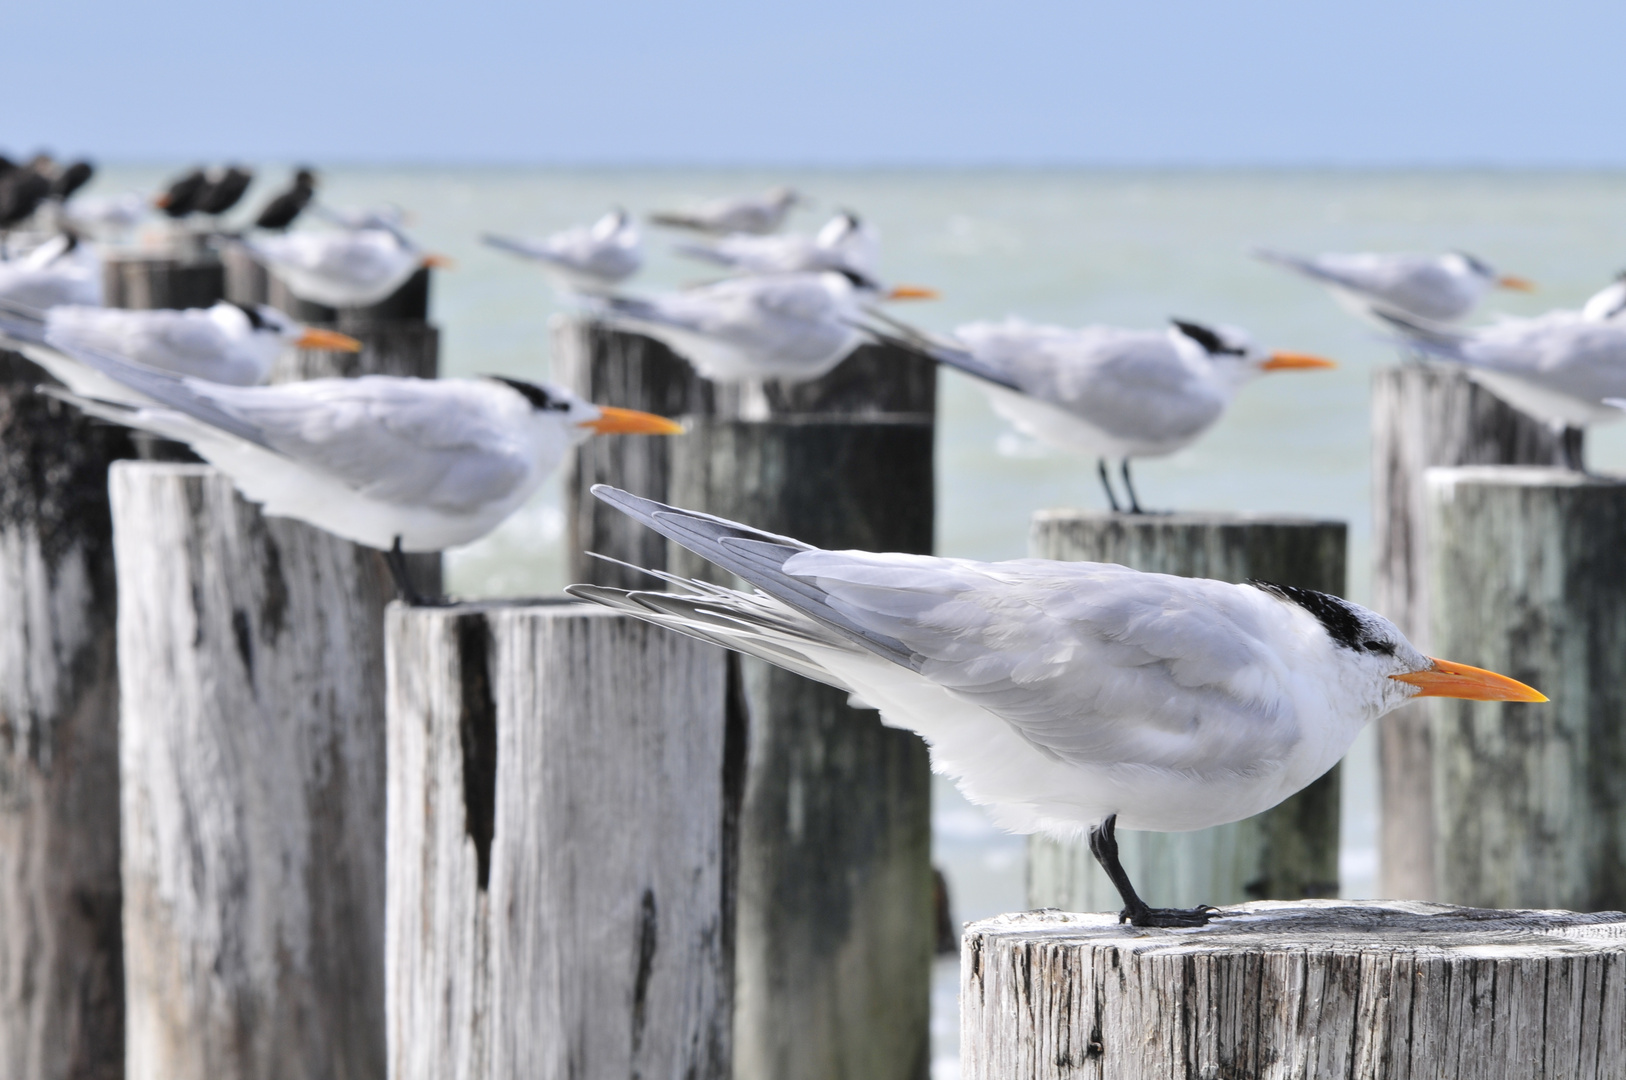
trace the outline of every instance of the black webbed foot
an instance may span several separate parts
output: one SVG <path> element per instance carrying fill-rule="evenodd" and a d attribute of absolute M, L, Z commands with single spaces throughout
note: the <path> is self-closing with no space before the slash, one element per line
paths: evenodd
<path fill-rule="evenodd" d="M 1221 910 L 1210 905 L 1200 905 L 1192 909 L 1154 908 L 1143 905 L 1137 909 L 1126 906 L 1119 914 L 1119 923 L 1129 923 L 1137 927 L 1172 928 L 1205 926 L 1212 919 L 1224 915 Z"/>

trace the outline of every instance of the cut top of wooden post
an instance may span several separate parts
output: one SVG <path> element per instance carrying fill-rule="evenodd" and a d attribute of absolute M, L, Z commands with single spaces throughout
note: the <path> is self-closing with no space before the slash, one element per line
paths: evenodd
<path fill-rule="evenodd" d="M 1121 925 L 1114 916 L 1041 911 L 1001 916 L 968 926 L 962 950 L 962 1071 L 967 1080 L 1096 1077 L 1118 1080 L 1160 1080 L 1173 1076 L 1468 1078 L 1618 1076 L 1626 1035 L 1626 914 L 1471 909 L 1419 902 L 1308 901 L 1240 904 L 1204 928 L 1156 931 Z"/>
<path fill-rule="evenodd" d="M 1257 577 L 1280 583 L 1342 595 L 1345 585 L 1345 550 L 1347 526 L 1343 521 L 1250 513 L 1208 512 L 1131 515 L 1072 509 L 1037 511 L 1031 525 L 1030 550 L 1036 558 L 1115 563 L 1148 572 L 1240 582 Z"/>

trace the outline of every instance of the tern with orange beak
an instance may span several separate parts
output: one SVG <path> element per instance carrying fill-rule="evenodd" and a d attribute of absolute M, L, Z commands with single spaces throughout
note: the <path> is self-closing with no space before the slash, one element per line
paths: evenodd
<path fill-rule="evenodd" d="M 338 308 L 362 307 L 380 302 L 401 287 L 420 267 L 449 265 L 445 257 L 424 253 L 399 230 L 382 228 L 253 236 L 243 239 L 255 258 L 302 300 Z"/>
<path fill-rule="evenodd" d="M 297 519 L 349 540 L 387 552 L 403 597 L 414 603 L 425 602 L 411 586 L 401 553 L 438 551 L 478 541 L 521 506 L 575 445 L 594 434 L 675 434 L 682 426 L 653 414 L 593 405 L 563 388 L 506 378 L 433 380 L 384 376 L 313 380 L 263 387 L 233 387 L 158 372 L 91 349 L 68 347 L 63 351 L 137 394 L 144 404 L 100 400 L 65 392 L 55 393 L 93 415 L 181 442 L 230 476 L 245 498 L 262 505 L 266 515 Z"/>
<path fill-rule="evenodd" d="M 1263 351 L 1242 329 L 1174 320 L 1167 332 L 1130 330 L 1097 325 L 1077 329 L 1031 324 L 1019 319 L 971 324 L 958 328 L 951 338 L 936 338 L 887 317 L 891 330 L 872 329 L 875 337 L 923 354 L 974 377 L 996 411 L 1023 432 L 1047 445 L 1096 457 L 1099 475 L 1112 510 L 1121 509 L 1108 475 L 1108 459 L 1119 459 L 1130 513 L 1143 512 L 1130 478 L 1129 459 L 1170 455 L 1195 441 L 1221 417 L 1238 389 L 1264 372 L 1332 368 L 1334 362 L 1298 353 Z"/>
<path fill-rule="evenodd" d="M 855 704 L 878 709 L 882 723 L 918 732 L 930 746 L 932 764 L 1009 831 L 1087 840 L 1124 900 L 1120 918 L 1139 926 L 1197 926 L 1221 913 L 1211 908 L 1157 909 L 1140 899 L 1118 860 L 1115 827 L 1182 832 L 1236 821 L 1269 809 L 1326 773 L 1368 724 L 1417 696 L 1440 696 L 1489 701 L 1544 702 L 1540 692 L 1499 674 L 1425 657 L 1383 616 L 1330 595 L 1263 583 L 1237 584 L 1143 573 L 1117 565 L 1036 560 L 989 563 L 915 555 L 821 550 L 796 540 L 598 486 L 597 497 L 756 587 L 748 593 L 659 573 L 676 592 L 642 592 L 576 584 L 570 593 L 849 691 Z"/>
<path fill-rule="evenodd" d="M 1362 316 L 1382 313 L 1437 323 L 1452 323 L 1470 314 L 1493 287 L 1530 292 L 1534 286 L 1523 278 L 1501 274 L 1482 260 L 1461 251 L 1437 256 L 1389 253 L 1327 254 L 1306 258 L 1268 249 L 1255 249 L 1254 256 L 1327 286 L 1345 307 Z"/>
<path fill-rule="evenodd" d="M 27 355 L 49 371 L 75 393 L 112 400 L 135 400 L 130 390 L 62 351 L 63 346 L 81 346 L 175 375 L 187 375 L 222 384 L 248 386 L 263 384 L 284 348 L 323 349 L 353 352 L 361 349 L 358 340 L 335 331 L 301 325 L 277 309 L 222 301 L 206 309 L 168 310 L 130 310 L 82 306 L 56 306 L 39 316 L 10 305 L 0 305 L 0 333 L 20 344 Z"/>
<path fill-rule="evenodd" d="M 908 285 L 887 289 L 862 273 L 847 269 L 817 273 L 784 273 L 730 279 L 678 292 L 643 298 L 609 296 L 602 299 L 603 311 L 611 320 L 660 340 L 690 361 L 702 376 L 718 382 L 743 382 L 770 379 L 799 383 L 826 375 L 865 340 L 858 324 L 868 304 L 881 300 L 928 299 L 937 296 L 933 290 Z"/>

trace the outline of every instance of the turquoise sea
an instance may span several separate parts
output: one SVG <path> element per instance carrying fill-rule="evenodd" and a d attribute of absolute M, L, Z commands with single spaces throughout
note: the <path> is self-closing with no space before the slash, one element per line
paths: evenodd
<path fill-rule="evenodd" d="M 477 243 L 481 231 L 541 234 L 592 219 L 614 204 L 639 213 L 789 181 L 818 201 L 792 222 L 811 231 L 837 209 L 852 208 L 881 229 L 885 277 L 941 289 L 940 302 L 909 305 L 898 313 L 934 330 L 1014 314 L 1036 321 L 1157 326 L 1172 316 L 1244 325 L 1265 346 L 1315 352 L 1341 361 L 1338 371 L 1271 375 L 1246 388 L 1217 429 L 1180 455 L 1136 465 L 1136 484 L 1148 508 L 1253 510 L 1342 518 L 1350 524 L 1350 597 L 1366 600 L 1370 576 L 1368 388 L 1373 367 L 1392 361 L 1394 350 L 1317 288 L 1245 257 L 1248 245 L 1265 244 L 1293 251 L 1462 249 L 1540 285 L 1536 294 L 1498 293 L 1485 311 L 1527 314 L 1578 304 L 1626 266 L 1626 174 L 1538 172 L 954 171 L 736 171 L 373 167 L 323 169 L 322 199 L 339 208 L 393 202 L 411 211 L 410 229 L 427 247 L 458 262 L 435 281 L 434 318 L 444 328 L 442 373 L 546 376 L 549 316 L 561 309 L 539 273 Z M 1009 432 L 965 379 L 950 373 L 940 383 L 937 553 L 986 559 L 1024 556 L 1029 518 L 1040 508 L 1103 505 L 1092 463 L 1053 453 Z M 492 537 L 449 556 L 451 588 L 465 595 L 550 592 L 564 585 L 559 490 L 551 485 Z M 1023 844 L 999 833 L 943 783 L 935 807 L 937 859 L 949 874 L 957 919 L 972 919 L 1023 906 Z M 1368 897 L 1376 887 L 1376 792 L 1370 737 L 1352 751 L 1344 782 L 1343 892 Z M 670 235 L 648 230 L 649 264 L 631 289 L 658 289 L 705 278 L 707 269 L 669 254 Z M 936 1076 L 955 1076 L 954 966 L 947 961 L 938 980 Z M 107 168 L 93 191 L 149 190 L 178 168 Z M 1626 469 L 1626 425 L 1592 436 L 1588 462 L 1603 470 Z M 246 202 L 257 206 L 285 173 L 267 168 Z"/>

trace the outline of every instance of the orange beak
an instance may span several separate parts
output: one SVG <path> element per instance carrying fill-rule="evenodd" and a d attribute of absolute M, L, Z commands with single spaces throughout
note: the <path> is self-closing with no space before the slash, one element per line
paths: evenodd
<path fill-rule="evenodd" d="M 1259 366 L 1266 371 L 1289 370 L 1332 369 L 1338 365 L 1333 361 L 1307 354 L 1279 351 L 1272 353 L 1270 357 Z"/>
<path fill-rule="evenodd" d="M 1533 292 L 1537 290 L 1535 284 L 1527 279 L 1511 275 L 1505 275 L 1498 278 L 1496 283 L 1499 287 L 1522 292 Z"/>
<path fill-rule="evenodd" d="M 304 349 L 319 349 L 348 352 L 359 352 L 362 347 L 361 342 L 351 336 L 331 330 L 311 327 L 307 327 L 301 336 L 295 342 L 296 347 Z"/>
<path fill-rule="evenodd" d="M 648 412 L 605 406 L 600 406 L 600 416 L 596 419 L 582 422 L 579 426 L 591 429 L 595 434 L 652 434 L 667 435 L 684 433 L 684 426 L 674 421 Z"/>
<path fill-rule="evenodd" d="M 163 209 L 167 207 L 171 201 L 168 192 L 156 196 L 153 200 L 153 207 Z"/>
<path fill-rule="evenodd" d="M 932 300 L 940 298 L 937 290 L 928 287 L 905 285 L 900 285 L 891 289 L 882 299 L 887 300 Z"/>
<path fill-rule="evenodd" d="M 1505 676 L 1483 669 L 1439 659 L 1431 659 L 1431 667 L 1420 671 L 1390 676 L 1394 679 L 1421 688 L 1416 697 L 1442 697 L 1481 701 L 1546 702 L 1548 698 L 1535 689 Z"/>
<path fill-rule="evenodd" d="M 455 267 L 455 261 L 447 256 L 430 253 L 422 256 L 420 266 L 437 269 L 451 269 Z"/>

